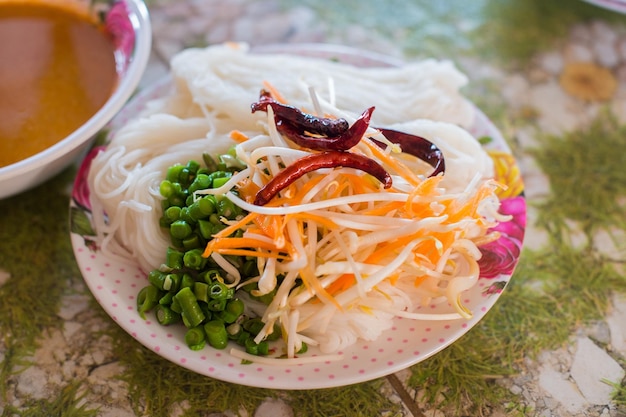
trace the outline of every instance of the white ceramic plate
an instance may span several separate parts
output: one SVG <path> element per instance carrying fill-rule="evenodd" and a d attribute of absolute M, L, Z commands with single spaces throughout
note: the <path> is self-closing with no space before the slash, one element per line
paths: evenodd
<path fill-rule="evenodd" d="M 372 342 L 359 342 L 342 352 L 343 360 L 294 366 L 274 366 L 246 364 L 228 354 L 228 350 L 216 350 L 208 346 L 200 351 L 191 351 L 184 343 L 184 326 L 162 327 L 150 314 L 147 320 L 141 319 L 136 310 L 136 295 L 148 282 L 145 274 L 137 267 L 117 263 L 99 252 L 90 235 L 90 210 L 80 201 L 86 191 L 79 172 L 71 205 L 72 230 L 71 237 L 76 259 L 85 281 L 98 302 L 118 324 L 138 341 L 164 358 L 203 375 L 238 384 L 275 389 L 310 389 L 340 386 L 366 381 L 396 372 L 426 359 L 453 343 L 481 320 L 497 300 L 510 277 L 510 273 L 517 262 L 518 251 L 501 258 L 498 247 L 486 258 L 494 261 L 485 265 L 492 277 L 480 279 L 478 285 L 464 294 L 463 303 L 475 313 L 471 320 L 440 321 L 416 321 L 398 318 L 391 329 Z M 517 167 L 510 156 L 510 151 L 500 133 L 481 111 L 477 110 L 475 123 L 470 131 L 477 137 L 491 137 L 492 141 L 487 146 L 500 161 L 508 176 L 516 177 L 518 193 L 506 198 L 517 211 L 510 238 L 515 240 L 513 247 L 520 250 L 524 232 L 525 208 Z M 284 52 L 329 57 L 362 66 L 397 64 L 382 57 L 340 47 L 301 46 L 267 47 L 262 52 Z M 149 100 L 167 94 L 170 84 L 165 81 L 137 95 L 109 125 L 111 134 L 139 112 Z M 422 307 L 422 311 L 437 313 L 453 312 L 449 304 Z M 310 348 L 306 355 L 316 355 L 315 348 Z M 504 237 L 509 238 L 505 228 Z"/>

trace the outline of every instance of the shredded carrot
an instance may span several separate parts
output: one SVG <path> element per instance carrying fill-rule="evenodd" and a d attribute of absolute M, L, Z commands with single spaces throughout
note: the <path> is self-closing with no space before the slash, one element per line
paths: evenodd
<path fill-rule="evenodd" d="M 375 251 L 366 259 L 365 263 L 375 264 L 379 264 L 386 257 L 403 248 L 412 241 L 419 238 L 423 236 L 424 232 L 423 231 L 419 231 L 414 234 L 408 235 L 390 242 L 387 242 L 379 245 Z"/>
<path fill-rule="evenodd" d="M 337 224 L 330 219 L 326 218 L 322 216 L 311 213 L 294 213 L 291 217 L 303 221 L 309 220 L 313 221 L 322 226 L 330 230 L 337 228 Z"/>
<path fill-rule="evenodd" d="M 259 216 L 259 214 L 251 212 L 249 213 L 240 220 L 228 226 L 217 233 L 213 235 L 213 238 L 219 238 L 226 237 L 237 231 L 239 229 L 243 229 L 247 225 L 254 221 L 255 218 Z"/>
<path fill-rule="evenodd" d="M 256 248 L 277 251 L 278 253 L 279 249 L 274 244 L 261 240 L 243 237 L 232 237 L 230 238 L 215 238 L 208 242 L 203 254 L 204 258 L 210 256 L 212 252 L 222 249 Z"/>
<path fill-rule="evenodd" d="M 362 143 L 366 144 L 368 148 L 376 158 L 377 158 L 394 170 L 412 185 L 417 186 L 422 180 L 410 169 L 396 158 L 393 157 L 378 146 L 369 139 L 363 138 Z"/>
<path fill-rule="evenodd" d="M 465 217 L 478 217 L 476 211 L 480 202 L 493 192 L 492 188 L 487 184 L 483 184 L 478 191 L 474 194 L 470 200 L 460 207 L 458 201 L 452 201 L 445 212 L 450 215 L 448 222 L 452 223 L 455 222 Z"/>
<path fill-rule="evenodd" d="M 287 103 L 287 101 L 277 89 L 270 82 L 266 80 L 263 81 L 263 86 L 268 90 L 273 98 L 280 103 L 285 104 Z"/>
<path fill-rule="evenodd" d="M 247 135 L 242 132 L 238 130 L 232 130 L 229 135 L 231 139 L 238 143 L 242 143 L 248 140 L 249 138 Z"/>
<path fill-rule="evenodd" d="M 223 255 L 246 256 L 261 258 L 276 258 L 281 260 L 285 260 L 289 259 L 289 256 L 272 251 L 270 252 L 265 252 L 257 250 L 249 249 L 217 249 L 214 251 Z"/>
<path fill-rule="evenodd" d="M 430 232 L 428 236 L 432 239 L 425 239 L 416 246 L 415 251 L 427 259 L 433 264 L 436 264 L 441 258 L 442 253 L 446 251 L 455 240 L 457 236 L 455 231 L 450 231 L 446 232 Z"/>
<path fill-rule="evenodd" d="M 400 274 L 398 272 L 391 274 L 388 278 L 390 283 L 394 286 L 400 277 Z"/>
<path fill-rule="evenodd" d="M 353 194 L 364 194 L 370 192 L 374 192 L 378 191 L 379 185 L 378 181 L 373 179 L 371 176 L 358 175 L 347 173 L 342 175 L 342 181 L 343 181 L 350 185 L 352 190 L 353 190 Z"/>
<path fill-rule="evenodd" d="M 254 220 L 255 224 L 263 234 L 269 237 L 274 238 L 274 231 L 277 227 L 278 223 L 282 220 L 276 216 L 262 215 L 258 215 Z"/>
<path fill-rule="evenodd" d="M 321 175 L 318 175 L 305 182 L 303 186 L 297 192 L 292 199 L 292 204 L 300 204 L 308 192 L 320 183 L 325 177 Z"/>
<path fill-rule="evenodd" d="M 400 202 L 393 201 L 391 202 L 381 203 L 375 207 L 363 210 L 359 212 L 360 214 L 374 216 L 382 216 L 389 213 L 404 207 L 404 203 Z"/>
<path fill-rule="evenodd" d="M 241 197 L 245 200 L 249 202 L 254 200 L 256 194 L 261 188 L 256 184 L 248 179 L 245 179 L 238 184 L 237 189 Z"/>
<path fill-rule="evenodd" d="M 329 294 L 334 295 L 351 287 L 356 284 L 356 279 L 355 275 L 351 273 L 347 273 L 340 276 L 328 286 L 326 290 Z"/>
<path fill-rule="evenodd" d="M 424 274 L 425 275 L 417 276 L 414 281 L 414 286 L 417 287 L 424 283 L 428 278 L 428 275 Z"/>
<path fill-rule="evenodd" d="M 307 267 L 300 270 L 299 274 L 305 286 L 310 290 L 312 289 L 317 297 L 321 300 L 326 299 L 337 307 L 337 309 L 342 310 L 342 308 L 335 299 L 327 290 L 323 288 L 319 280 L 307 264 Z"/>
<path fill-rule="evenodd" d="M 417 197 L 422 196 L 432 196 L 436 195 L 436 188 L 437 186 L 443 178 L 443 176 L 436 176 L 434 177 L 430 177 L 425 180 L 416 186 L 412 192 L 410 193 L 405 206 L 405 209 L 408 214 L 414 217 L 416 216 L 417 212 L 420 212 L 424 210 L 424 204 L 420 202 L 416 202 Z"/>

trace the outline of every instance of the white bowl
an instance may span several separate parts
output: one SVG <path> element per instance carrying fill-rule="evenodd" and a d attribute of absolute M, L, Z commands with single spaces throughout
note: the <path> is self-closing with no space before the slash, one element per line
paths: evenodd
<path fill-rule="evenodd" d="M 143 75 L 150 55 L 152 38 L 151 25 L 147 8 L 142 0 L 120 0 L 126 5 L 127 15 L 134 34 L 134 48 L 126 60 L 121 64 L 124 69 L 120 72 L 117 86 L 103 107 L 86 122 L 72 133 L 52 146 L 32 156 L 15 163 L 0 168 L 0 199 L 14 195 L 34 187 L 49 179 L 78 159 L 82 152 L 86 150 L 94 140 L 96 135 L 118 112 L 132 95 L 139 83 Z M 101 15 L 109 10 L 106 5 L 104 10 L 88 9 L 93 2 L 86 0 L 67 0 L 73 7 Z M 116 14 L 121 11 L 119 2 L 113 7 L 118 7 Z M 118 58 L 123 51 L 119 49 L 115 51 Z M 114 30 L 120 30 L 119 24 Z M 57 0 L 58 4 L 65 0 Z"/>

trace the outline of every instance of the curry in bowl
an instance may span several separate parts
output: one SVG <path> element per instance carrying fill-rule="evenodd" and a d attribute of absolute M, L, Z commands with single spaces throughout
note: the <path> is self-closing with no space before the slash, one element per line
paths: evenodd
<path fill-rule="evenodd" d="M 64 138 L 84 123 L 98 111 L 109 98 L 118 79 L 114 53 L 114 46 L 109 36 L 87 17 L 67 8 L 40 2 L 0 3 L 0 69 L 0 167 L 9 165 L 36 154 Z"/>

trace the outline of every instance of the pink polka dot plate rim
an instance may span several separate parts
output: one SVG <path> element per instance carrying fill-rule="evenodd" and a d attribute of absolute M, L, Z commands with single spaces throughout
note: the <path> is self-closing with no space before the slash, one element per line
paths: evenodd
<path fill-rule="evenodd" d="M 87 285 L 97 301 L 114 321 L 140 343 L 162 357 L 199 374 L 237 384 L 274 389 L 316 389 L 343 386 L 375 379 L 398 371 L 420 362 L 444 349 L 466 333 L 483 318 L 496 302 L 509 281 L 520 254 L 525 226 L 525 201 L 518 167 L 502 135 L 483 113 L 477 109 L 475 123 L 469 131 L 482 142 L 494 161 L 499 179 L 513 189 L 510 194 L 501 196 L 502 207 L 511 212 L 514 222 L 502 230 L 501 244 L 487 249 L 481 267 L 481 278 L 476 286 L 464 293 L 462 301 L 474 314 L 470 320 L 419 321 L 397 317 L 390 328 L 374 341 L 360 341 L 341 352 L 342 360 L 292 365 L 245 364 L 229 354 L 229 349 L 217 350 L 207 346 L 199 351 L 191 351 L 184 343 L 184 326 L 160 326 L 151 313 L 144 321 L 137 312 L 136 299 L 138 291 L 148 283 L 146 275 L 137 265 L 127 265 L 108 258 L 98 250 L 93 240 L 89 214 L 80 203 L 81 196 L 85 191 L 77 176 L 70 207 L 71 217 L 71 240 L 76 260 Z M 281 52 L 338 59 L 358 66 L 399 65 L 398 61 L 382 56 L 344 47 L 324 45 L 278 45 L 259 49 L 258 53 Z M 138 114 L 150 100 L 161 97 L 170 91 L 171 81 L 164 80 L 136 95 L 109 125 L 109 136 Z M 422 306 L 418 312 L 439 313 L 452 313 L 451 305 Z M 305 356 L 321 355 L 312 346 Z M 87 157 L 81 169 L 89 162 Z"/>

